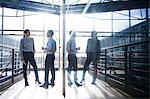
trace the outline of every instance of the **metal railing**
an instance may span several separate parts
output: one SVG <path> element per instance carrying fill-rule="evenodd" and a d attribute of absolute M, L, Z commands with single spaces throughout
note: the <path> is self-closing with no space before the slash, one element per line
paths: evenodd
<path fill-rule="evenodd" d="M 16 78 L 20 77 L 22 78 L 23 76 L 22 77 L 23 70 L 21 60 L 18 55 L 19 53 L 18 54 L 18 49 L 8 46 L 2 45 L 0 43 L 0 91 L 2 91 L 9 87 L 10 86 L 14 83 L 18 81 L 19 80 L 20 80 L 20 78 L 18 79 Z"/>
<path fill-rule="evenodd" d="M 118 86 L 118 84 L 122 86 L 119 86 L 119 88 L 123 87 L 122 88 L 123 90 L 129 92 L 129 90 L 136 90 L 136 92 L 132 92 L 138 96 L 136 93 L 137 92 L 140 96 L 142 93 L 143 97 L 144 95 L 148 96 L 149 91 L 150 87 L 149 85 L 150 80 L 149 76 L 150 72 L 149 57 L 149 41 L 141 41 L 143 42 L 139 42 L 125 45 L 108 47 L 109 48 L 103 48 L 101 53 L 101 57 L 98 64 L 98 73 L 99 77 L 114 87 Z M 91 66 L 90 71 L 93 72 L 93 68 Z M 113 83 L 117 83 L 117 84 L 115 84 Z"/>

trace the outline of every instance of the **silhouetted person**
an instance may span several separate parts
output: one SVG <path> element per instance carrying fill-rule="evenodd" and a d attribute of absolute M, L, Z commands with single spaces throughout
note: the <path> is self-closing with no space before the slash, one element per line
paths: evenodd
<path fill-rule="evenodd" d="M 69 64 L 68 69 L 68 84 L 69 86 L 73 84 L 70 78 L 72 67 L 74 71 L 74 81 L 77 86 L 81 86 L 77 81 L 77 57 L 76 56 L 77 50 L 81 49 L 80 48 L 76 48 L 76 41 L 75 43 L 76 33 L 71 31 L 70 32 L 69 34 L 71 35 L 70 38 L 67 43 L 67 48 L 66 49 L 68 53 L 68 60 Z"/>
<path fill-rule="evenodd" d="M 21 40 L 20 45 L 20 51 L 22 54 L 23 68 L 23 74 L 25 81 L 25 86 L 29 86 L 27 78 L 27 69 L 28 61 L 29 61 L 31 65 L 32 65 L 35 73 L 35 77 L 36 79 L 34 80 L 40 84 L 39 78 L 38 74 L 37 67 L 34 57 L 35 50 L 34 46 L 34 42 L 33 38 L 30 37 L 30 30 L 26 29 L 25 31 L 24 29 L 24 36 Z"/>
<path fill-rule="evenodd" d="M 97 34 L 96 31 L 92 31 L 91 36 L 91 37 L 92 38 L 88 39 L 86 51 L 87 55 L 87 58 L 84 65 L 82 78 L 81 83 L 84 81 L 85 81 L 85 75 L 86 71 L 89 69 L 89 65 L 92 61 L 93 62 L 94 70 L 92 84 L 95 84 L 96 79 L 97 75 L 97 61 L 99 60 L 100 56 L 100 42 L 97 38 Z"/>
<path fill-rule="evenodd" d="M 50 84 L 52 86 L 56 85 L 55 84 L 54 80 L 55 82 L 55 70 L 54 65 L 55 55 L 54 54 L 56 50 L 56 42 L 53 38 L 52 35 L 53 37 L 54 32 L 52 30 L 48 30 L 47 34 L 48 40 L 46 47 L 47 48 L 42 47 L 42 49 L 46 51 L 47 57 L 46 55 L 45 66 L 45 83 L 39 87 L 45 87 L 43 88 L 48 89 L 49 81 L 48 82 L 49 78 L 49 67 L 51 70 L 51 76 L 52 76 Z"/>

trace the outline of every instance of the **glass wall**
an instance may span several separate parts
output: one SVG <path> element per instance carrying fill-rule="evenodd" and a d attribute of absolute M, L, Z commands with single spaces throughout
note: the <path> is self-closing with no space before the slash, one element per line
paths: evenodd
<path fill-rule="evenodd" d="M 6 8 L 4 8 L 4 22 L 3 27 L 4 25 L 4 30 L 22 30 L 23 28 L 23 11 L 19 10 L 12 9 Z M 10 33 L 11 35 L 11 32 Z"/>
<path fill-rule="evenodd" d="M 3 13 L 4 18 L 3 19 L 3 24 L 2 21 L 2 7 L 0 10 L 1 15 L 0 18 L 1 25 L 0 23 L 0 28 L 2 28 L 2 23 L 3 25 L 3 37 L 2 35 L 0 36 L 2 39 L 0 39 L 1 43 L 3 39 L 3 41 L 4 45 L 5 45 L 17 48 L 19 51 L 19 47 L 20 41 L 23 36 L 23 30 L 26 29 L 30 29 L 31 31 L 31 37 L 35 38 L 34 39 L 36 52 L 35 57 L 36 60 L 39 65 L 38 68 L 42 68 L 44 67 L 44 63 L 45 55 L 42 49 L 42 46 L 45 46 L 47 41 L 47 35 L 46 37 L 47 31 L 47 30 L 51 29 L 53 30 L 55 34 L 54 35 L 54 39 L 56 39 L 58 45 L 59 45 L 59 17 L 58 15 L 54 15 L 46 13 L 42 13 L 26 11 L 19 10 L 7 8 L 3 8 L 4 10 L 4 15 Z M 58 62 L 57 60 L 56 62 L 56 68 L 58 68 L 59 67 Z M 58 50 L 57 51 L 57 55 L 56 55 L 58 58 Z M 58 47 L 57 49 L 59 49 L 59 46 L 56 47 Z M 2 30 L 0 31 L 1 33 L 2 31 Z"/>
<path fill-rule="evenodd" d="M 0 29 L 2 29 L 2 8 L 0 6 L 0 21 L 1 25 L 0 23 Z M 0 32 L 1 34 L 1 30 Z"/>
<path fill-rule="evenodd" d="M 98 32 L 97 33 L 98 38 L 101 42 L 101 47 L 102 51 L 101 56 L 102 56 L 99 62 L 98 69 L 99 67 L 98 73 L 107 75 L 109 77 L 125 83 L 127 72 L 125 69 L 130 69 L 128 72 L 133 74 L 130 80 L 135 80 L 128 83 L 132 86 L 139 88 L 142 87 L 141 90 L 146 90 L 142 88 L 147 88 L 147 79 L 143 77 L 145 76 L 135 75 L 140 72 L 141 73 L 140 69 L 144 70 L 145 73 L 150 72 L 146 70 L 149 64 L 140 65 L 144 63 L 147 58 L 146 54 L 149 52 L 147 46 L 142 44 L 138 46 L 130 46 L 131 43 L 135 43 L 142 42 L 147 40 L 147 29 L 150 35 L 147 18 L 150 18 L 150 9 L 148 9 L 148 17 L 146 14 L 146 9 L 136 9 L 132 10 L 129 10 L 115 11 L 96 13 L 74 14 L 66 13 L 66 43 L 69 39 L 69 31 L 71 30 L 75 31 L 77 35 L 76 40 L 76 44 L 80 49 L 77 54 L 78 62 L 78 68 L 82 68 L 85 62 L 86 56 L 85 50 L 86 52 L 87 40 L 91 37 L 91 33 L 93 30 Z M 47 30 L 52 29 L 54 32 L 54 36 L 53 36 L 57 43 L 57 47 L 55 64 L 55 68 L 58 68 L 63 65 L 58 64 L 62 62 L 62 53 L 63 46 L 62 42 L 64 38 L 62 33 L 60 31 L 60 15 L 54 15 L 49 13 L 39 12 L 25 11 L 16 9 L 4 8 L 0 8 L 0 43 L 11 47 L 15 47 L 19 52 L 19 47 L 20 41 L 23 36 L 23 29 L 31 29 L 31 37 L 33 37 L 35 42 L 35 47 L 36 51 L 35 58 L 38 64 L 38 68 L 44 68 L 45 57 L 45 53 L 41 48 L 46 45 L 47 41 Z M 79 0 L 76 2 L 67 1 L 68 6 L 70 4 L 86 3 L 90 0 Z M 126 45 L 119 48 L 105 50 L 107 47 L 122 46 L 122 45 Z M 138 48 L 142 49 L 147 48 L 144 50 L 140 50 L 141 55 L 138 52 Z M 33 1 L 41 2 L 41 0 L 28 0 Z M 142 59 L 135 57 L 139 55 Z M 92 2 L 100 2 L 96 0 Z M 92 63 L 90 67 L 92 70 Z M 66 68 L 69 66 L 66 64 Z M 133 59 L 128 59 L 128 57 L 131 58 Z M 127 55 L 127 50 L 129 52 Z M 67 54 L 65 58 L 67 59 Z M 0 51 L 3 53 L 3 50 Z M 105 2 L 109 2 L 108 0 Z M 2 33 L 3 31 L 3 35 L 1 35 Z M 66 63 L 68 62 L 66 59 Z M 135 66 L 139 66 L 138 68 Z M 146 86 L 142 86 L 146 84 Z M 117 1 L 119 0 L 112 0 Z M 126 53 L 126 57 L 125 54 L 123 54 Z M 107 65 L 107 67 L 104 66 Z M 2 58 L 2 53 L 1 56 Z M 136 59 L 133 58 L 138 58 Z"/>
<path fill-rule="evenodd" d="M 98 33 L 98 38 L 103 41 L 102 39 L 108 37 L 112 37 L 117 33 L 121 32 L 126 29 L 133 26 L 146 20 L 145 18 L 146 16 L 146 9 L 135 9 L 135 10 L 128 11 L 130 10 L 121 11 L 109 12 L 101 13 L 81 14 L 71 14 L 67 13 L 66 16 L 66 42 L 69 38 L 69 31 L 72 30 L 76 31 L 77 35 L 76 41 L 77 45 L 81 48 L 79 51 L 78 56 L 81 57 L 86 57 L 85 53 L 87 40 L 90 36 L 91 31 L 96 30 Z M 2 8 L 0 8 L 0 12 L 1 14 L 0 19 L 1 22 L 0 27 L 2 28 L 2 23 L 3 25 L 4 32 L 2 33 L 5 35 L 10 35 L 9 37 L 14 39 L 18 42 L 17 47 L 18 47 L 21 37 L 22 39 L 24 29 L 30 29 L 31 31 L 31 36 L 34 38 L 36 51 L 40 53 L 44 53 L 43 52 L 41 48 L 43 45 L 44 47 L 47 40 L 46 33 L 48 29 L 52 29 L 55 33 L 54 38 L 56 39 L 57 43 L 57 49 L 62 48 L 62 43 L 59 44 L 60 41 L 62 41 L 62 34 L 59 33 L 59 15 L 55 15 L 46 13 L 38 12 L 34 12 L 18 10 L 6 8 L 4 8 L 4 17 L 3 24 L 2 21 Z M 112 42 L 108 44 L 109 47 L 109 45 L 113 45 L 113 41 L 109 41 Z M 102 43 L 102 47 L 106 47 L 108 45 L 103 46 L 103 44 Z M 139 34 L 136 34 L 132 36 L 136 36 Z M 4 42 L 8 42 L 5 39 Z M 128 40 L 124 42 L 130 42 Z M 41 54 L 37 56 L 37 57 L 42 55 Z M 76 18 L 76 20 L 73 19 Z M 58 49 L 57 52 L 58 54 Z"/>

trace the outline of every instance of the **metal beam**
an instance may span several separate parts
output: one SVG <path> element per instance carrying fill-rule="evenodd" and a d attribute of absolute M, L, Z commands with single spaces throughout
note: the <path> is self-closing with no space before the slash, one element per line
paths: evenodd
<path fill-rule="evenodd" d="M 91 13 L 108 12 L 114 11 L 129 10 L 134 9 L 149 8 L 149 0 L 131 0 L 129 1 L 114 1 L 102 3 L 95 3 L 91 4 L 86 13 Z M 11 8 L 16 9 L 29 11 L 40 12 L 46 12 L 54 14 L 60 14 L 60 6 L 58 5 L 54 5 L 42 3 L 32 1 L 28 1 L 20 0 L 19 3 L 14 0 L 0 0 L 0 6 L 3 7 Z M 69 8 L 69 13 L 77 13 L 81 14 L 84 9 L 85 8 L 87 4 L 77 4 L 75 5 L 70 5 Z M 66 8 L 67 10 L 67 7 Z"/>
<path fill-rule="evenodd" d="M 17 2 L 8 0 L 9 1 L 5 0 L 7 1 L 4 0 L 1 0 L 0 2 L 0 6 L 8 8 L 16 9 L 29 11 L 40 12 L 48 12 L 54 14 L 59 14 L 60 12 L 60 6 L 56 5 L 53 6 L 53 5 L 42 3 L 30 1 L 20 1 L 19 4 Z"/>
<path fill-rule="evenodd" d="M 125 10 L 136 9 L 147 8 L 149 7 L 149 3 L 148 0 L 133 0 L 129 1 L 119 1 L 111 2 L 101 3 L 97 3 L 91 4 L 91 5 L 87 11 L 87 13 L 94 13 L 105 12 L 118 11 Z M 75 5 L 71 5 L 70 4 L 69 13 L 82 13 L 83 9 L 85 8 L 86 4 L 79 4 Z"/>

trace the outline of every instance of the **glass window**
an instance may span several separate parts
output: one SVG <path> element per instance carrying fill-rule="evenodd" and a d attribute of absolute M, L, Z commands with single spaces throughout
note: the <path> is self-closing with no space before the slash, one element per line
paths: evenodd
<path fill-rule="evenodd" d="M 57 30 L 58 32 L 59 28 L 59 16 L 54 15 L 50 14 L 42 13 L 38 13 L 26 12 L 25 21 L 25 28 L 27 28 L 31 30 L 49 30 L 47 29 Z"/>
<path fill-rule="evenodd" d="M 113 23 L 113 31 L 115 32 L 119 32 L 125 29 L 129 28 L 129 21 L 127 20 L 114 20 Z"/>
<path fill-rule="evenodd" d="M 131 26 L 133 26 L 144 21 L 145 21 L 146 15 L 146 9 L 134 9 L 136 10 L 131 10 Z"/>
<path fill-rule="evenodd" d="M 111 27 L 111 23 L 110 19 L 111 19 L 110 13 L 103 13 L 105 14 L 101 13 L 96 13 L 98 14 L 93 13 L 92 14 L 78 15 L 72 15 L 74 14 L 70 15 L 67 15 L 66 20 L 67 18 L 66 23 L 66 28 L 68 31 L 74 29 L 72 30 L 85 31 L 90 31 L 94 30 L 99 31 L 105 31 L 110 32 L 112 30 Z M 76 21 L 74 21 L 74 18 L 76 18 Z M 105 17 L 106 16 L 108 17 Z"/>
<path fill-rule="evenodd" d="M 44 29 L 47 30 L 51 29 L 55 31 L 57 30 L 58 32 L 59 28 L 59 16 L 57 15 L 49 14 L 45 13 L 44 15 L 43 13 L 44 19 Z"/>
<path fill-rule="evenodd" d="M 113 12 L 113 17 L 114 21 L 115 19 L 118 20 L 128 20 L 129 18 L 129 11 L 127 10 L 123 10 L 125 11 L 117 11 Z"/>
<path fill-rule="evenodd" d="M 0 30 L 2 27 L 2 8 L 0 6 Z M 1 31 L 0 33 L 1 35 Z"/>
<path fill-rule="evenodd" d="M 148 8 L 148 18 L 150 18 L 150 8 Z"/>
<path fill-rule="evenodd" d="M 91 31 L 93 29 L 93 25 L 92 22 L 93 22 L 91 18 L 88 18 L 81 15 L 67 15 L 66 18 L 67 19 L 66 22 L 66 30 L 71 31 L 69 30 L 74 30 L 83 31 L 83 30 L 87 31 Z M 76 22 L 75 19 L 74 18 L 76 18 Z"/>
<path fill-rule="evenodd" d="M 129 27 L 129 11 L 127 10 L 123 11 L 119 11 L 113 12 L 113 32 L 119 32 Z"/>
<path fill-rule="evenodd" d="M 23 31 L 4 31 L 3 34 L 10 35 L 22 36 L 23 38 Z"/>
<path fill-rule="evenodd" d="M 8 8 L 4 8 L 4 15 L 7 16 L 16 16 L 14 17 L 20 16 L 18 17 L 23 16 L 23 11 L 21 10 Z"/>
<path fill-rule="evenodd" d="M 17 10 L 12 9 L 4 8 L 4 29 L 9 30 L 7 29 L 14 30 L 22 30 L 23 28 L 23 11 Z"/>
<path fill-rule="evenodd" d="M 19 39 L 21 39 L 13 36 L 4 35 L 3 38 L 3 43 L 4 45 L 16 48 L 19 48 Z"/>
<path fill-rule="evenodd" d="M 34 13 L 32 14 L 27 14 L 25 11 L 26 15 L 27 15 L 29 16 L 25 16 L 25 29 L 36 30 L 43 30 L 43 26 L 44 28 L 43 24 L 44 22 L 43 21 L 44 19 L 42 14 L 37 14 L 39 13 L 35 14 Z"/>
<path fill-rule="evenodd" d="M 131 19 L 141 19 L 146 18 L 146 9 L 133 9 L 135 10 L 131 10 Z"/>

